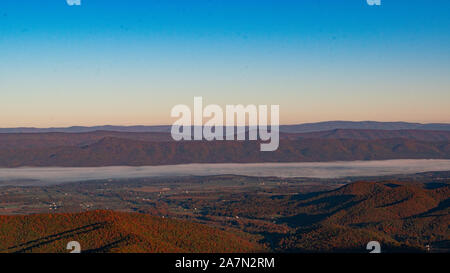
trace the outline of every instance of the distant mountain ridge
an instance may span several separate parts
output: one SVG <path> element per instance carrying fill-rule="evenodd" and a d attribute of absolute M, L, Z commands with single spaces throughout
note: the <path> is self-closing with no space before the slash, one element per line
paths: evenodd
<path fill-rule="evenodd" d="M 304 139 L 308 138 L 331 139 L 344 139 L 367 140 L 387 139 L 398 138 L 425 141 L 450 141 L 450 131 L 421 130 L 383 130 L 361 129 L 333 129 L 335 130 L 301 133 L 282 133 L 280 137 L 282 139 Z"/>
<path fill-rule="evenodd" d="M 448 141 L 442 142 L 428 142 L 398 138 L 375 140 L 332 139 L 315 139 L 281 140 L 279 149 L 273 152 L 260 152 L 258 141 L 211 141 L 152 142 L 112 137 L 105 137 L 96 142 L 81 146 L 67 146 L 20 149 L 12 147 L 0 149 L 0 167 L 20 167 L 25 166 L 48 167 L 52 166 L 67 167 L 133 166 L 166 165 L 196 163 L 251 163 L 274 162 L 314 162 L 364 160 L 406 159 L 450 159 L 450 146 Z"/>
<path fill-rule="evenodd" d="M 92 132 L 72 133 L 61 133 L 57 132 L 47 133 L 6 133 L 0 134 L 0 150 L 13 148 L 16 149 L 28 149 L 45 148 L 63 146 L 73 146 L 84 147 L 99 141 L 104 138 L 110 137 L 140 141 L 153 142 L 170 142 L 174 141 L 170 133 L 166 132 L 127 132 L 105 131 L 96 131 Z M 280 140 L 287 140 L 318 139 L 343 139 L 366 140 L 376 140 L 398 138 L 413 140 L 433 142 L 450 142 L 450 131 L 412 130 L 367 130 L 345 129 L 334 129 L 336 130 L 305 133 L 280 133 Z"/>
<path fill-rule="evenodd" d="M 377 130 L 425 130 L 448 131 L 450 130 L 450 123 L 433 123 L 423 124 L 419 123 L 397 122 L 388 122 L 366 121 L 328 121 L 324 122 L 312 123 L 307 123 L 295 125 L 280 125 L 280 131 L 290 133 L 300 133 L 315 132 L 332 130 L 339 129 L 354 129 Z"/>
<path fill-rule="evenodd" d="M 171 126 L 167 125 L 149 126 L 138 125 L 134 126 L 122 126 L 104 125 L 102 126 L 82 126 L 60 127 L 41 128 L 29 127 L 3 128 L 0 128 L 0 133 L 84 133 L 98 131 L 103 131 L 126 132 L 170 132 Z"/>
<path fill-rule="evenodd" d="M 358 121 L 325 121 L 327 122 L 308 123 L 293 125 L 280 125 L 280 132 L 291 133 L 303 133 L 325 131 L 340 129 L 355 129 L 378 130 L 425 130 L 450 131 L 450 123 L 429 123 L 425 124 L 419 123 L 397 122 Z M 85 126 L 60 127 L 44 128 L 25 127 L 9 128 L 0 128 L 0 133 L 48 133 L 52 132 L 75 133 L 81 133 L 97 131 L 135 132 L 170 132 L 171 126 L 169 125 L 146 126 L 142 125 L 130 126 L 123 126 L 105 125 L 103 126 L 93 126 L 89 127 Z"/>

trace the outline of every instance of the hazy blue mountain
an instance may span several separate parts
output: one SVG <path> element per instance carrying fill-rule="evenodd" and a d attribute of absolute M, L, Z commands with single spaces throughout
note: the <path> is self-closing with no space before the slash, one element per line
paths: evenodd
<path fill-rule="evenodd" d="M 284 132 L 295 133 L 302 133 L 324 131 L 339 129 L 358 129 L 381 130 L 425 130 L 448 131 L 450 130 L 450 124 L 448 123 L 420 124 L 422 123 L 393 122 L 359 121 L 361 122 L 347 121 L 325 121 L 327 122 L 309 123 L 294 125 L 284 125 L 280 126 L 280 131 Z"/>

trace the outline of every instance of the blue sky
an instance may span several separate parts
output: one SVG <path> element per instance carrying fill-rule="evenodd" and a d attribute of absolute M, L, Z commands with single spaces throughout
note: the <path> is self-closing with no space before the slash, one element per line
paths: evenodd
<path fill-rule="evenodd" d="M 83 0 L 81 6 L 68 6 L 65 0 L 1 0 L 0 8 L 0 127 L 33 126 L 42 127 L 55 126 L 116 124 L 171 124 L 170 109 L 177 104 L 192 104 L 194 96 L 203 96 L 205 104 L 279 104 L 282 124 L 330 120 L 363 120 L 437 122 L 450 122 L 450 2 L 442 0 L 428 1 L 382 0 L 381 6 L 368 6 L 365 0 L 257 1 L 203 1 L 199 0 L 117 1 Z"/>

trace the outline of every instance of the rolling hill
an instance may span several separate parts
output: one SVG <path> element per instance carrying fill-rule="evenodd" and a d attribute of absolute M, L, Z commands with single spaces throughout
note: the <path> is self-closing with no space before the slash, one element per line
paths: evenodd
<path fill-rule="evenodd" d="M 425 251 L 425 245 L 430 244 L 434 251 L 448 251 L 450 247 L 450 198 L 450 185 L 435 183 L 427 184 L 400 182 L 382 182 L 381 183 L 367 182 L 358 182 L 346 185 L 336 190 L 319 194 L 313 197 L 301 200 L 298 205 L 298 214 L 282 219 L 286 222 L 298 228 L 296 234 L 283 240 L 281 244 L 288 249 L 298 251 L 348 251 L 364 249 L 365 244 L 370 241 L 379 241 L 386 251 Z"/>
<path fill-rule="evenodd" d="M 262 247 L 236 235 L 203 225 L 184 221 L 159 218 L 142 214 L 107 211 L 92 211 L 82 213 L 48 214 L 13 216 L 0 216 L 0 252 L 39 253 L 67 253 L 66 246 L 69 241 L 79 241 L 83 252 L 126 252 L 137 253 L 141 252 L 152 253 L 198 253 L 217 252 L 221 253 L 238 252 L 248 252 L 263 251 Z"/>

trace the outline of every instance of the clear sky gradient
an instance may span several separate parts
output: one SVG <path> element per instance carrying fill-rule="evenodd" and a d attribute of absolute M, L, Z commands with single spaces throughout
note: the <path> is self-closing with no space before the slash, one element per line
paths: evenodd
<path fill-rule="evenodd" d="M 382 0 L 382 6 L 368 6 L 365 0 L 256 1 L 176 0 L 120 1 L 82 0 L 81 6 L 68 6 L 65 0 L 0 0 L 0 127 L 32 126 L 39 127 L 82 125 L 149 125 L 173 123 L 169 110 L 176 104 L 193 105 L 193 96 L 203 96 L 205 104 L 279 104 L 281 123 L 286 124 L 332 120 L 363 120 L 429 122 L 450 122 L 450 0 Z"/>

